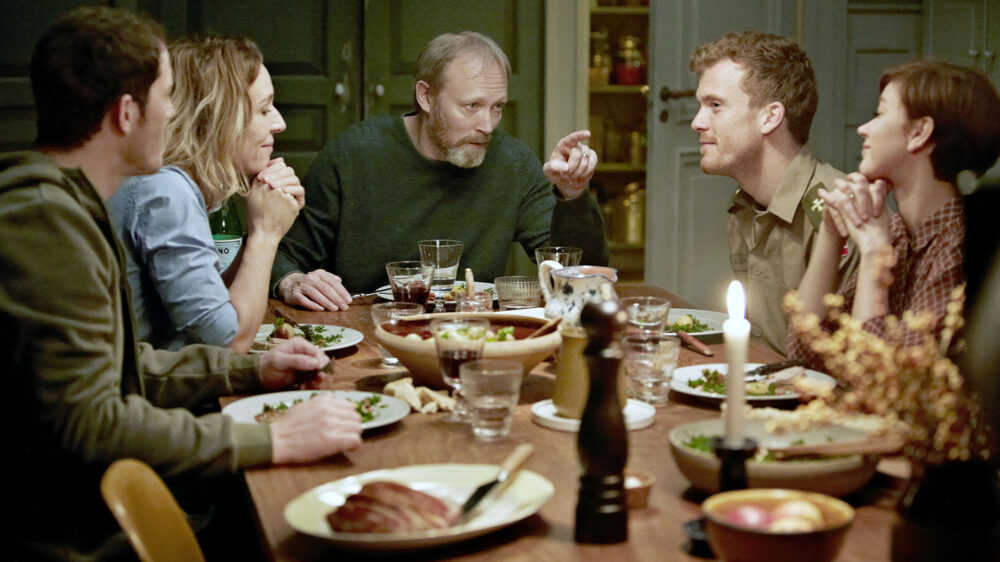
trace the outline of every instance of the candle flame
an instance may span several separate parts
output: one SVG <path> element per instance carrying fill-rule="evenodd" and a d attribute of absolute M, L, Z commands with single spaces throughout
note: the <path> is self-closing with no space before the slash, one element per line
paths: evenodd
<path fill-rule="evenodd" d="M 742 286 L 739 281 L 735 280 L 729 284 L 727 295 L 727 308 L 730 319 L 745 319 L 745 294 Z"/>

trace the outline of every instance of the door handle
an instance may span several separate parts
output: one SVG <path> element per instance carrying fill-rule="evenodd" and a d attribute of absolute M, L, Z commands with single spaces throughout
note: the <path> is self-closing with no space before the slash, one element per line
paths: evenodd
<path fill-rule="evenodd" d="M 672 91 L 669 87 L 663 86 L 660 91 L 660 97 L 661 101 L 667 101 L 671 99 L 678 99 L 688 97 L 695 97 L 696 93 L 696 90 L 690 89 L 686 90 Z"/>
<path fill-rule="evenodd" d="M 692 89 L 673 91 L 667 86 L 663 86 L 660 90 L 659 95 L 661 101 L 666 102 L 672 99 L 679 99 L 689 97 L 695 97 L 697 91 Z M 668 121 L 669 117 L 669 111 L 667 108 L 663 108 L 659 114 L 659 120 L 664 123 Z"/>

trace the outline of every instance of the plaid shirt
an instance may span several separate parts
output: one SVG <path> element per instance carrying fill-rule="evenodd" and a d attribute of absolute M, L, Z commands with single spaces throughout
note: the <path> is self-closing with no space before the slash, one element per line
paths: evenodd
<path fill-rule="evenodd" d="M 964 251 L 965 224 L 961 199 L 956 198 L 945 204 L 923 223 L 911 237 L 899 213 L 891 217 L 890 234 L 896 262 L 891 271 L 893 282 L 888 289 L 888 314 L 901 318 L 904 311 L 929 311 L 933 316 L 934 334 L 940 332 L 951 290 L 963 282 L 962 262 Z M 793 330 L 788 332 L 788 356 L 807 360 L 813 366 L 821 367 L 822 363 Z M 857 285 L 856 271 L 841 292 L 845 299 L 844 310 L 850 311 L 853 307 Z M 865 322 L 862 327 L 871 334 L 885 338 L 885 317 L 875 317 Z M 904 330 L 899 344 L 905 347 L 919 345 L 924 339 L 921 333 Z"/>

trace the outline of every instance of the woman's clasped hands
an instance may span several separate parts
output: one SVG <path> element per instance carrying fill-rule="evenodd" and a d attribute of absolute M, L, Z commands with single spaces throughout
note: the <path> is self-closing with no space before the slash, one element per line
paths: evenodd
<path fill-rule="evenodd" d="M 818 193 L 824 201 L 823 225 L 826 230 L 842 239 L 849 237 L 853 240 L 862 254 L 882 250 L 891 246 L 889 227 L 890 223 L 890 214 L 886 204 L 886 199 L 889 189 L 888 181 L 881 179 L 871 181 L 858 171 L 850 174 L 844 179 L 835 180 L 835 189 L 828 191 L 821 188 Z"/>

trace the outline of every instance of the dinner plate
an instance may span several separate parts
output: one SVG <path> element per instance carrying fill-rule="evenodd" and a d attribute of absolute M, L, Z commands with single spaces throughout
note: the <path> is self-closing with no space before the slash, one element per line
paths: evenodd
<path fill-rule="evenodd" d="M 363 550 L 393 551 L 432 547 L 467 540 L 515 523 L 537 512 L 554 493 L 554 486 L 547 478 L 528 470 L 521 470 L 505 489 L 475 510 L 468 521 L 449 528 L 407 533 L 344 533 L 332 531 L 325 517 L 345 502 L 348 496 L 359 491 L 364 484 L 374 481 L 387 480 L 406 485 L 417 490 L 461 505 L 478 486 L 494 479 L 500 467 L 494 465 L 468 464 L 433 464 L 411 466 L 371 471 L 323 484 L 305 492 L 287 504 L 284 511 L 285 520 L 296 531 L 332 542 L 341 547 Z"/>
<path fill-rule="evenodd" d="M 541 426 L 561 431 L 574 432 L 579 432 L 580 420 L 558 416 L 556 407 L 551 399 L 548 399 L 533 403 L 531 408 L 532 420 Z M 632 431 L 648 427 L 654 423 L 656 410 L 653 405 L 629 398 L 623 411 L 627 430 Z"/>
<path fill-rule="evenodd" d="M 306 400 L 317 394 L 323 394 L 331 392 L 323 390 L 285 391 L 255 395 L 230 403 L 222 409 L 222 413 L 229 416 L 239 423 L 257 423 L 255 416 L 262 412 L 265 404 L 273 406 L 283 403 L 290 406 L 297 400 Z M 374 418 L 362 424 L 362 428 L 366 430 L 391 424 L 404 418 L 410 411 L 410 406 L 400 399 L 382 394 L 357 391 L 338 391 L 331 391 L 337 396 L 356 403 L 363 399 L 374 395 L 380 397 L 380 401 L 375 405 Z"/>
<path fill-rule="evenodd" d="M 671 308 L 668 314 L 668 322 L 670 326 L 680 317 L 686 314 L 690 314 L 695 318 L 708 326 L 708 330 L 700 332 L 687 332 L 693 336 L 708 336 L 722 334 L 722 330 L 723 322 L 729 317 L 726 313 L 714 311 L 698 309 L 676 308 Z M 668 332 L 667 333 L 672 334 L 675 332 Z"/>
<path fill-rule="evenodd" d="M 719 401 L 725 399 L 725 394 L 713 393 L 689 386 L 688 381 L 702 378 L 702 369 L 713 369 L 727 375 L 729 365 L 721 363 L 712 364 L 701 364 L 675 368 L 671 383 L 671 389 L 677 392 L 708 400 Z M 799 394 L 793 393 L 771 396 L 746 396 L 747 402 L 768 403 L 799 399 Z M 836 384 L 835 378 L 817 371 L 806 369 L 805 376 L 820 381 L 826 382 L 832 386 Z M 747 363 L 744 369 L 749 370 L 762 365 L 758 363 Z"/>
<path fill-rule="evenodd" d="M 493 283 L 474 281 L 474 287 L 476 292 L 487 292 L 492 296 L 494 301 L 496 300 L 497 296 L 495 286 Z M 393 294 L 390 285 L 386 285 L 376 289 L 375 294 L 380 297 L 387 300 L 394 300 Z M 465 286 L 465 281 L 456 281 L 455 285 L 464 288 Z M 446 303 L 454 303 L 454 300 L 450 299 L 446 299 Z"/>
<path fill-rule="evenodd" d="M 304 326 L 308 326 L 312 328 L 324 328 L 323 334 L 327 336 L 341 334 L 342 336 L 339 341 L 332 342 L 320 348 L 323 351 L 327 351 L 336 350 L 353 346 L 361 342 L 364 338 L 362 333 L 353 329 L 334 325 L 312 324 L 301 324 Z M 274 329 L 273 324 L 269 323 L 261 325 L 254 340 L 255 343 L 266 342 L 269 338 Z M 251 348 L 250 353 L 264 353 L 266 350 L 255 349 Z M 300 330 L 294 328 L 294 335 L 299 336 L 303 335 Z"/>

